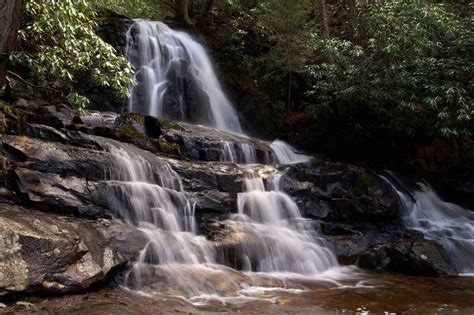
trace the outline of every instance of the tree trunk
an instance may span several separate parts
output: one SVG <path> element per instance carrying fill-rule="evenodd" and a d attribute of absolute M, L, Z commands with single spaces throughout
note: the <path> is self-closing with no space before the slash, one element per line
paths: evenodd
<path fill-rule="evenodd" d="M 354 43 L 358 44 L 359 20 L 357 9 L 357 5 L 356 0 L 348 0 L 347 3 L 349 10 L 350 28 L 351 38 Z"/>
<path fill-rule="evenodd" d="M 207 0 L 204 6 L 204 8 L 202 12 L 202 23 L 209 22 L 207 23 L 212 24 L 212 10 L 214 7 L 217 1 L 215 0 Z"/>
<path fill-rule="evenodd" d="M 293 72 L 289 71 L 288 89 L 288 98 L 287 111 L 289 112 L 293 112 L 292 99 L 292 73 Z"/>
<path fill-rule="evenodd" d="M 193 26 L 193 24 L 194 24 L 189 15 L 189 0 L 175 0 L 176 18 L 183 23 L 189 26 Z"/>
<path fill-rule="evenodd" d="M 325 2 L 325 0 L 319 0 L 319 4 L 321 12 L 321 17 L 323 29 L 323 37 L 325 40 L 329 40 L 330 38 L 330 34 L 328 20 Z"/>
<path fill-rule="evenodd" d="M 330 40 L 331 36 L 330 35 L 329 25 L 326 8 L 325 0 L 313 0 L 313 8 L 315 17 L 320 16 L 321 20 L 321 24 L 323 29 L 322 36 L 324 40 Z M 333 63 L 333 57 L 330 53 L 327 57 L 327 62 L 329 63 Z M 318 6 L 320 11 L 318 15 Z"/>
<path fill-rule="evenodd" d="M 14 51 L 16 47 L 17 35 L 18 30 L 20 27 L 26 0 L 0 0 L 0 91 L 6 83 L 6 75 L 8 62 L 10 53 Z"/>

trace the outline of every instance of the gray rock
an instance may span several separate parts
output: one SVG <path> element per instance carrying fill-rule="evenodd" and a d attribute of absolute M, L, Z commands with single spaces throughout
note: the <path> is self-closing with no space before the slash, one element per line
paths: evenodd
<path fill-rule="evenodd" d="M 399 215 L 398 196 L 388 184 L 369 170 L 359 167 L 346 164 L 315 160 L 312 164 L 300 164 L 290 166 L 282 181 L 282 188 L 289 194 L 295 198 L 303 211 L 306 215 L 318 218 L 324 217 L 326 221 L 338 222 L 367 223 L 390 222 Z"/>
<path fill-rule="evenodd" d="M 377 271 L 386 271 L 406 274 L 411 275 L 434 276 L 449 276 L 456 275 L 456 272 L 443 255 L 441 250 L 435 242 L 430 240 L 425 240 L 422 235 L 416 232 L 403 229 L 395 225 L 374 226 L 368 225 L 351 226 L 339 224 L 335 225 L 323 223 L 322 226 L 323 233 L 331 234 L 326 237 L 333 247 L 340 263 L 345 264 L 355 264 L 362 268 Z"/>
<path fill-rule="evenodd" d="M 6 204 L 0 204 L 0 250 L 3 254 L 0 258 L 0 295 L 22 292 L 48 292 L 67 293 L 85 289 L 96 283 L 103 281 L 116 268 L 131 260 L 144 244 L 145 239 L 141 232 L 129 226 L 114 220 L 108 221 L 107 225 L 100 221 L 93 221 L 50 214 Z"/>

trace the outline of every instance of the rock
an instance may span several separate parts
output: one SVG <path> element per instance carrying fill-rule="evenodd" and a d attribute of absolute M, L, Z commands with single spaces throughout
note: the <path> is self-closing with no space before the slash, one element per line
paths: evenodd
<path fill-rule="evenodd" d="M 103 112 L 90 110 L 86 110 L 81 118 L 82 123 L 88 127 L 93 128 L 106 128 L 113 129 L 116 121 L 120 114 L 113 112 Z"/>
<path fill-rule="evenodd" d="M 145 134 L 150 138 L 152 139 L 156 139 L 162 134 L 160 121 L 154 117 L 150 116 L 145 116 L 144 123 Z"/>
<path fill-rule="evenodd" d="M 51 127 L 46 125 L 36 124 L 28 124 L 27 126 L 24 134 L 31 137 L 38 138 L 46 140 L 56 141 L 64 143 L 68 141 L 68 137 L 63 133 L 54 128 Z"/>
<path fill-rule="evenodd" d="M 25 99 L 21 98 L 20 98 L 15 102 L 14 106 L 25 109 L 28 108 L 28 103 Z"/>
<path fill-rule="evenodd" d="M 134 256 L 143 246 L 145 239 L 141 232 L 129 226 L 114 220 L 110 221 L 110 226 L 106 227 L 97 222 L 84 219 L 65 217 L 41 212 L 7 204 L 0 204 L 0 250 L 3 254 L 0 260 L 0 295 L 12 293 L 44 292 L 68 293 L 86 289 L 96 283 L 104 281 L 113 270 L 131 260 Z"/>
<path fill-rule="evenodd" d="M 340 263 L 345 264 L 355 264 L 360 267 L 368 270 L 396 272 L 411 275 L 436 276 L 449 276 L 456 275 L 455 271 L 441 253 L 440 249 L 434 241 L 424 239 L 422 235 L 417 232 L 403 229 L 396 225 L 373 226 L 368 224 L 351 226 L 344 224 L 334 224 L 322 223 L 322 232 L 327 234 L 326 238 L 332 245 Z"/>
<path fill-rule="evenodd" d="M 30 118 L 35 122 L 51 126 L 60 129 L 72 124 L 75 116 L 74 110 L 70 107 L 64 104 L 60 104 L 58 105 L 52 105 L 42 106 L 39 108 L 39 112 L 37 116 Z"/>
<path fill-rule="evenodd" d="M 81 216 L 94 217 L 104 214 L 104 210 L 94 204 L 90 191 L 94 191 L 94 182 L 88 182 L 83 179 L 71 176 L 64 178 L 58 175 L 42 173 L 27 169 L 21 168 L 15 169 L 16 185 L 19 192 L 27 203 L 39 208 L 60 213 L 73 213 Z"/>
<path fill-rule="evenodd" d="M 34 305 L 32 304 L 34 303 L 32 303 L 25 301 L 18 301 L 14 304 L 21 307 L 29 308 Z"/>
<path fill-rule="evenodd" d="M 255 157 L 258 163 L 269 163 L 272 159 L 273 154 L 268 142 L 248 138 L 202 126 L 188 124 L 164 119 L 160 119 L 163 133 L 161 139 L 169 143 L 179 146 L 182 157 L 194 160 L 215 161 L 220 161 L 225 160 L 224 146 L 226 142 L 234 148 L 236 161 L 242 164 L 245 160 L 244 146 L 251 146 L 255 151 Z"/>
<path fill-rule="evenodd" d="M 241 268 L 239 249 L 241 242 L 251 244 L 254 239 L 251 233 L 227 222 L 228 214 L 237 212 L 237 194 L 243 191 L 243 178 L 248 173 L 273 176 L 277 168 L 257 165 L 243 167 L 234 163 L 224 162 L 224 145 L 233 148 L 236 162 L 243 162 L 246 148 L 253 147 L 255 160 L 267 163 L 273 159 L 268 142 L 243 137 L 200 126 L 134 114 L 122 114 L 90 111 L 80 120 L 59 106 L 40 106 L 41 115 L 30 118 L 24 136 L 2 136 L 2 146 L 9 170 L 0 190 L 0 202 L 20 204 L 46 212 L 44 220 L 61 215 L 80 217 L 66 222 L 81 225 L 85 217 L 93 221 L 93 229 L 100 232 L 96 239 L 106 239 L 120 247 L 126 257 L 130 257 L 141 246 L 140 241 L 122 234 L 112 217 L 123 217 L 111 197 L 127 190 L 127 184 L 119 181 L 116 160 L 121 151 L 144 160 L 150 165 L 150 176 L 158 178 L 163 166 L 170 167 L 182 180 L 182 187 L 189 201 L 195 205 L 196 220 L 204 234 L 216 244 L 220 262 Z M 340 262 L 344 264 L 355 264 L 371 270 L 430 275 L 448 275 L 454 273 L 433 242 L 424 240 L 419 234 L 407 230 L 398 219 L 398 197 L 391 187 L 369 169 L 352 165 L 315 159 L 310 163 L 278 167 L 282 173 L 280 187 L 294 199 L 305 216 L 314 220 L 315 224 L 333 245 Z M 71 257 L 64 266 L 46 281 L 35 285 L 40 290 L 74 290 L 79 287 L 85 288 L 104 278 L 101 264 L 87 239 L 88 233 L 78 235 L 85 245 L 69 245 L 69 238 L 52 247 L 68 246 Z M 31 240 L 32 246 L 42 247 Z M 126 194 L 119 198 L 128 199 Z M 31 246 L 32 252 L 39 251 Z"/>
<path fill-rule="evenodd" d="M 300 207 L 306 215 L 318 218 L 324 217 L 324 221 L 341 222 L 373 222 L 390 222 L 399 215 L 398 196 L 388 184 L 370 171 L 363 168 L 345 164 L 316 160 L 311 163 L 294 165 L 290 166 L 282 180 L 281 185 L 284 190 L 295 198 Z"/>
<path fill-rule="evenodd" d="M 196 193 L 195 215 L 198 222 L 202 221 L 202 216 L 211 216 L 215 217 L 237 212 L 237 204 L 236 195 L 232 194 L 215 191 L 208 191 L 204 192 Z"/>

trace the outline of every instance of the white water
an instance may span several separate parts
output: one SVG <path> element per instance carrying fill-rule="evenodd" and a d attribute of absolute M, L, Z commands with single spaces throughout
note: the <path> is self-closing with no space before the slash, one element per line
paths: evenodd
<path fill-rule="evenodd" d="M 214 127 L 220 130 L 243 135 L 237 113 L 222 88 L 204 47 L 186 33 L 173 30 L 163 23 L 141 20 L 137 20 L 126 33 L 127 41 L 126 54 L 136 69 L 135 78 L 138 84 L 130 89 L 131 96 L 128 103 L 128 110 L 154 116 L 184 121 Z M 250 143 L 237 143 L 223 142 L 224 160 L 232 163 L 249 164 L 257 163 L 255 148 Z M 277 164 L 292 164 L 310 161 L 310 157 L 295 153 L 295 149 L 285 142 L 276 139 L 270 146 L 273 151 Z M 267 162 L 271 162 L 272 158 L 266 157 Z"/>
<path fill-rule="evenodd" d="M 127 56 L 137 70 L 135 75 L 138 85 L 131 88 L 131 97 L 129 101 L 129 111 L 147 114 L 157 117 L 162 117 L 202 124 L 235 133 L 242 133 L 237 114 L 228 98 L 224 93 L 208 56 L 203 46 L 186 33 L 173 30 L 163 23 L 137 20 L 127 32 Z M 195 92 L 190 92 L 191 85 Z"/>
<path fill-rule="evenodd" d="M 309 220 L 303 218 L 295 202 L 285 193 L 279 189 L 279 182 L 282 174 L 274 169 L 269 169 L 272 174 L 265 179 L 260 175 L 255 173 L 247 175 L 244 181 L 244 192 L 238 195 L 238 214 L 230 217 L 244 224 L 247 236 L 240 245 L 240 254 L 246 263 L 245 270 L 270 273 L 275 272 L 285 272 L 311 276 L 315 276 L 333 267 L 338 266 L 337 259 L 325 241 L 319 236 Z"/>
<path fill-rule="evenodd" d="M 283 141 L 279 140 L 274 140 L 270 146 L 275 154 L 279 164 L 287 164 L 304 163 L 309 162 L 312 158 L 306 155 L 296 153 L 296 149 L 292 147 L 287 143 Z"/>
<path fill-rule="evenodd" d="M 187 34 L 172 30 L 163 23 L 137 20 L 127 32 L 127 56 L 137 69 L 136 76 L 139 85 L 131 88 L 130 111 L 202 124 L 243 136 L 247 140 L 239 142 L 222 141 L 222 161 L 239 164 L 245 174 L 243 178 L 243 192 L 238 194 L 238 213 L 228 216 L 229 226 L 237 231 L 234 235 L 236 257 L 243 263 L 239 266 L 246 274 L 217 263 L 217 245 L 198 234 L 192 195 L 184 191 L 181 179 L 166 162 L 152 165 L 147 158 L 120 145 L 108 149 L 114 156 L 117 167 L 110 174 L 110 204 L 120 218 L 144 231 L 148 241 L 126 278 L 125 285 L 133 289 L 181 295 L 193 300 L 205 297 L 235 297 L 246 292 L 245 288 L 258 285 L 254 271 L 273 276 L 277 279 L 289 276 L 317 278 L 338 266 L 335 255 L 310 222 L 302 217 L 296 203 L 278 187 L 282 173 L 275 168 L 254 165 L 260 163 L 292 164 L 310 161 L 310 157 L 295 153 L 294 148 L 279 140 L 270 145 L 273 152 L 259 151 L 242 133 L 237 114 L 222 90 L 205 49 Z M 277 280 L 279 291 L 282 283 Z M 190 93 L 198 94 L 190 98 Z"/>
<path fill-rule="evenodd" d="M 418 188 L 414 191 L 398 188 L 397 185 L 403 187 L 403 183 L 392 174 L 390 175 L 396 180 L 396 185 L 384 177 L 393 186 L 400 198 L 403 214 L 403 219 L 407 227 L 421 232 L 428 239 L 434 240 L 442 246 L 446 257 L 456 269 L 459 274 L 464 274 L 468 275 L 474 273 L 474 213 L 457 205 L 443 201 L 429 185 L 425 183 L 418 183 Z"/>
<path fill-rule="evenodd" d="M 196 235 L 196 224 L 194 218 L 194 206 L 187 195 L 183 190 L 181 180 L 168 164 L 156 165 L 151 165 L 145 157 L 130 151 L 128 147 L 110 147 L 109 150 L 114 158 L 116 167 L 110 174 L 109 186 L 111 190 L 109 194 L 109 204 L 116 212 L 117 216 L 140 229 L 148 240 L 141 252 L 136 262 L 126 278 L 126 285 L 133 288 L 139 289 L 146 284 L 150 265 L 160 266 L 153 273 L 160 273 L 165 277 L 169 277 L 173 279 L 170 285 L 189 281 L 188 275 L 193 270 L 200 270 L 202 263 L 214 264 L 215 253 L 210 243 L 202 236 Z M 182 294 L 201 293 L 188 290 Z M 183 272 L 182 266 L 186 266 L 187 271 Z"/>
<path fill-rule="evenodd" d="M 109 207 L 115 211 L 117 217 L 136 227 L 143 232 L 147 240 L 136 261 L 126 276 L 124 285 L 129 288 L 186 297 L 195 300 L 211 296 L 224 298 L 244 296 L 248 292 L 242 289 L 256 284 L 257 278 L 249 274 L 245 274 L 225 266 L 217 264 L 215 244 L 198 234 L 191 194 L 185 192 L 180 177 L 167 162 L 154 159 L 154 164 L 149 162 L 151 158 L 143 151 L 135 151 L 131 146 L 117 143 L 107 148 L 115 160 L 115 166 L 108 175 Z M 255 172 L 246 166 L 247 175 L 244 181 L 244 191 L 238 195 L 238 213 L 230 216 L 229 221 L 239 226 L 243 233 L 235 246 L 241 260 L 245 262 L 242 267 L 243 271 L 262 272 L 279 278 L 304 276 L 316 278 L 333 267 L 338 267 L 337 260 L 327 244 L 318 234 L 310 222 L 302 217 L 296 204 L 291 198 L 279 189 L 279 181 L 282 174 L 272 167 L 264 167 Z"/>

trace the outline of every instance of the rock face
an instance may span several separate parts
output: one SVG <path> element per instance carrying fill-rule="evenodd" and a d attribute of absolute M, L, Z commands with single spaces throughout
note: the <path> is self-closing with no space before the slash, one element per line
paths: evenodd
<path fill-rule="evenodd" d="M 45 213 L 8 204 L 0 204 L 0 251 L 3 255 L 0 259 L 0 295 L 18 292 L 50 292 L 65 293 L 83 290 L 98 282 L 104 281 L 111 271 L 131 260 L 135 254 L 141 247 L 144 241 L 142 233 L 116 220 L 98 220 L 94 221 Z"/>
<path fill-rule="evenodd" d="M 237 211 L 237 194 L 243 190 L 243 177 L 246 170 L 237 164 L 223 161 L 223 142 L 253 146 L 257 161 L 268 163 L 272 158 L 271 150 L 267 142 L 242 137 L 198 126 L 134 114 L 90 111 L 79 120 L 66 105 L 36 105 L 37 111 L 25 115 L 25 125 L 20 136 L 17 128 L 0 139 L 7 167 L 0 189 L 0 252 L 5 254 L 0 257 L 0 294 L 24 292 L 55 292 L 64 293 L 87 289 L 113 275 L 114 270 L 132 260 L 146 241 L 141 232 L 119 221 L 120 217 L 113 208 L 109 196 L 118 183 L 113 180 L 116 167 L 110 148 L 120 149 L 143 158 L 151 165 L 168 165 L 181 177 L 186 196 L 195 206 L 196 219 L 202 233 L 214 242 L 223 262 L 239 267 L 239 262 L 234 260 L 233 255 L 238 247 L 238 239 L 245 235 L 237 226 L 229 226 L 228 216 Z M 445 275 L 454 273 L 434 243 L 423 239 L 421 235 L 406 230 L 399 221 L 398 200 L 394 191 L 372 171 L 357 166 L 314 159 L 311 163 L 277 167 L 283 174 L 279 185 L 296 201 L 303 215 L 313 220 L 315 228 L 320 230 L 333 246 L 340 262 L 373 270 L 399 272 L 408 274 Z M 255 172 L 264 166 L 257 164 L 251 167 Z M 235 144 L 237 158 L 243 154 Z"/>
<path fill-rule="evenodd" d="M 326 221 L 333 222 L 344 222 L 353 224 L 361 222 L 372 223 L 386 223 L 398 217 L 398 197 L 390 187 L 372 171 L 353 165 L 315 160 L 310 164 L 303 164 L 291 166 L 283 180 L 283 186 L 286 191 L 297 199 L 297 203 L 306 215 L 315 218 L 322 218 Z"/>

